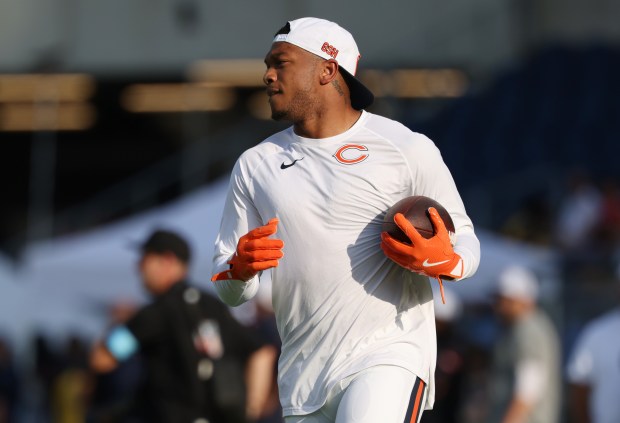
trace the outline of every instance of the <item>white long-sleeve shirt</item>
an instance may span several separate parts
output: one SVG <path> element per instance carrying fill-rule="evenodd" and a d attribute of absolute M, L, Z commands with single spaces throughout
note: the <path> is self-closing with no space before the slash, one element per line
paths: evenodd
<path fill-rule="evenodd" d="M 234 167 L 214 255 L 214 272 L 228 270 L 227 260 L 234 254 L 240 237 L 274 217 L 280 220 L 275 238 L 284 240 L 284 256 L 272 273 L 273 304 L 282 345 L 278 379 L 281 401 L 285 415 L 308 414 L 321 407 L 330 388 L 341 379 L 371 366 L 382 364 L 401 366 L 416 374 L 430 386 L 426 408 L 432 407 L 436 345 L 432 292 L 428 278 L 408 271 L 388 259 L 379 248 L 382 223 L 386 210 L 399 200 L 412 195 L 424 195 L 435 199 L 449 211 L 454 222 L 457 236 L 455 250 L 462 258 L 463 278 L 473 275 L 479 263 L 479 243 L 451 175 L 434 144 L 427 138 L 392 120 L 364 112 L 354 126 L 340 135 L 323 139 L 309 139 L 297 136 L 291 128 L 274 135 L 244 153 Z M 237 305 L 253 297 L 258 289 L 258 276 L 246 283 L 234 280 L 216 282 L 217 293 L 229 305 Z"/>

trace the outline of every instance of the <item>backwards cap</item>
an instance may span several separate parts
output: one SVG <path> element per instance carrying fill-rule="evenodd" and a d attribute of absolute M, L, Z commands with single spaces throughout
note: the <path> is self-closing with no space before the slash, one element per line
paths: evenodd
<path fill-rule="evenodd" d="M 358 62 L 361 56 L 352 35 L 346 30 L 335 23 L 322 19 L 309 17 L 290 21 L 277 32 L 273 42 L 287 42 L 325 59 L 333 59 L 337 61 L 340 70 L 349 88 L 352 106 L 356 110 L 364 109 L 371 105 L 374 100 L 374 96 L 370 90 L 361 83 L 355 76 Z"/>

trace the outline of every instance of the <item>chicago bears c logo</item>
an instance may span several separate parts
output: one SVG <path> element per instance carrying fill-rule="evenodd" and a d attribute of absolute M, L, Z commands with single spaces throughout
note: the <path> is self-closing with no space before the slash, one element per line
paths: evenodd
<path fill-rule="evenodd" d="M 368 150 L 367 146 L 356 144 L 346 144 L 339 148 L 333 156 L 340 163 L 347 165 L 351 165 L 359 163 L 363 161 L 368 158 L 369 154 L 361 153 L 357 153 L 350 150 L 355 150 L 358 152 L 367 152 Z"/>

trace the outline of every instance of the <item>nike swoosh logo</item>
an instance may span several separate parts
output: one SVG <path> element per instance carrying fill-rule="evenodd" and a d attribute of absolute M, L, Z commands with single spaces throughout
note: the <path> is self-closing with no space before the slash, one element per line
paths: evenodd
<path fill-rule="evenodd" d="M 427 258 L 423 263 L 423 266 L 426 267 L 431 267 L 443 264 L 448 262 L 451 260 L 446 260 L 438 262 L 429 262 Z"/>
<path fill-rule="evenodd" d="M 286 169 L 296 164 L 297 161 L 303 160 L 304 157 L 303 157 L 299 159 L 295 159 L 292 163 L 288 164 L 286 164 L 283 162 L 280 167 L 282 169 Z"/>

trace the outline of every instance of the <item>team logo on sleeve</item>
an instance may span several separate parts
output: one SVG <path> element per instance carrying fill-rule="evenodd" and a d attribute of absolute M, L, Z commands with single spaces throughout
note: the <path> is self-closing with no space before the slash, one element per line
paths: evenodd
<path fill-rule="evenodd" d="M 347 144 L 340 147 L 333 156 L 339 163 L 347 165 L 351 165 L 359 163 L 363 161 L 368 158 L 369 154 L 365 153 L 369 150 L 365 145 L 355 144 Z"/>

